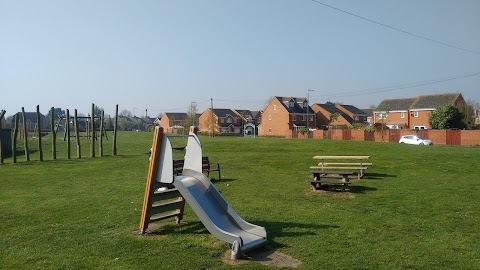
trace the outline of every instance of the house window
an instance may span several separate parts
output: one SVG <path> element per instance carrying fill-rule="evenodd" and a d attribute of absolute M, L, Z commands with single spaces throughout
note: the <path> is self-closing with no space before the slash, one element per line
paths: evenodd
<path fill-rule="evenodd" d="M 289 102 L 289 107 L 292 108 L 294 107 L 294 102 L 292 101 Z"/>
<path fill-rule="evenodd" d="M 276 111 L 276 105 L 273 105 L 273 110 Z"/>
<path fill-rule="evenodd" d="M 220 123 L 224 123 L 224 118 L 221 118 L 220 121 Z"/>
<path fill-rule="evenodd" d="M 413 114 L 414 117 L 418 117 L 418 111 L 414 111 Z"/>
<path fill-rule="evenodd" d="M 302 115 L 302 121 L 305 121 L 306 120 L 306 116 L 304 115 Z"/>
<path fill-rule="evenodd" d="M 232 118 L 230 117 L 228 117 L 226 122 L 228 123 L 232 123 Z"/>
<path fill-rule="evenodd" d="M 313 121 L 313 115 L 309 115 L 309 121 Z"/>
<path fill-rule="evenodd" d="M 272 120 L 272 116 L 273 115 L 269 114 L 269 120 Z"/>
<path fill-rule="evenodd" d="M 400 115 L 401 118 L 405 118 L 405 113 L 403 112 L 401 112 Z"/>
<path fill-rule="evenodd" d="M 269 133 L 272 133 L 272 128 L 269 128 Z"/>
<path fill-rule="evenodd" d="M 383 120 L 381 119 L 386 119 L 387 118 L 387 114 L 383 112 L 382 113 L 378 113 L 378 119 Z"/>
<path fill-rule="evenodd" d="M 296 115 L 293 115 L 292 117 L 292 121 L 296 121 Z"/>

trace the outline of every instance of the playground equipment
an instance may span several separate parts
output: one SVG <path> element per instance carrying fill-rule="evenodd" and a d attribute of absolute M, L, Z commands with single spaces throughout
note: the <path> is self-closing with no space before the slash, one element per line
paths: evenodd
<path fill-rule="evenodd" d="M 185 201 L 188 203 L 209 232 L 221 240 L 232 244 L 231 259 L 238 259 L 242 253 L 266 245 L 267 241 L 267 236 L 265 228 L 247 222 L 240 217 L 219 192 L 213 184 L 202 172 L 202 149 L 194 127 L 190 129 L 186 150 L 184 167 L 181 175 L 174 176 L 172 147 L 167 136 L 163 134 L 163 128 L 157 127 L 155 131 L 143 206 L 140 228 L 140 233 L 145 233 L 149 223 L 158 220 L 172 217 L 176 218 L 177 224 L 183 217 L 183 210 Z"/>

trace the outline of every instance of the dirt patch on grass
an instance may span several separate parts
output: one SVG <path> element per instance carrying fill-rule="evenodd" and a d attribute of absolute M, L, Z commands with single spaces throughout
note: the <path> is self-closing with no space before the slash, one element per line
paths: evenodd
<path fill-rule="evenodd" d="M 260 249 L 249 252 L 248 254 L 243 255 L 241 259 L 237 260 L 231 260 L 231 252 L 230 250 L 225 253 L 223 258 L 223 262 L 230 265 L 240 265 L 250 261 L 258 262 L 258 263 L 269 266 L 281 267 L 290 268 L 295 268 L 301 265 L 301 261 L 298 260 L 290 256 L 280 252 L 272 250 L 263 249 Z"/>
<path fill-rule="evenodd" d="M 355 198 L 355 194 L 351 192 L 347 191 L 345 192 L 337 191 L 321 190 L 317 190 L 309 189 L 306 195 L 312 196 L 316 196 L 320 195 L 325 196 L 343 198 Z"/>

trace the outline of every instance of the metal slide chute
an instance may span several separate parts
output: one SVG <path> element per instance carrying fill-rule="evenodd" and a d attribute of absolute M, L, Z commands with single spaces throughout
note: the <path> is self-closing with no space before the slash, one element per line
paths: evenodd
<path fill-rule="evenodd" d="M 249 223 L 242 219 L 220 193 L 213 184 L 202 172 L 202 150 L 200 141 L 191 128 L 186 149 L 184 168 L 181 176 L 173 176 L 172 148 L 167 137 L 163 135 L 161 151 L 156 178 L 156 182 L 167 183 L 172 183 L 173 178 L 173 184 L 193 210 L 209 232 L 221 240 L 232 244 L 232 259 L 238 259 L 243 253 L 261 246 L 267 245 L 267 236 L 265 228 Z"/>

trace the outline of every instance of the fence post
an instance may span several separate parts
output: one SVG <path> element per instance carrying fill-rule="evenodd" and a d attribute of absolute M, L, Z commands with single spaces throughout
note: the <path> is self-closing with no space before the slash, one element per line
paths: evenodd
<path fill-rule="evenodd" d="M 77 111 L 75 108 L 74 113 L 74 122 L 75 134 L 76 140 L 77 158 L 80 159 L 81 157 L 80 139 L 79 137 L 78 122 L 77 115 Z"/>
<path fill-rule="evenodd" d="M 91 158 L 95 157 L 95 123 L 94 118 L 95 120 L 94 112 L 94 108 L 95 106 L 92 102 L 91 120 L 91 139 L 90 152 L 90 156 Z"/>
<path fill-rule="evenodd" d="M 26 117 L 24 107 L 22 107 L 23 126 L 24 139 L 24 143 L 25 155 L 26 161 L 30 161 L 28 145 L 28 133 L 26 121 Z"/>
<path fill-rule="evenodd" d="M 50 124 L 51 128 L 52 140 L 52 159 L 56 160 L 56 134 L 55 130 L 54 115 L 54 107 L 51 107 Z"/>
<path fill-rule="evenodd" d="M 116 108 L 115 118 L 114 125 L 113 143 L 112 153 L 115 157 L 117 154 L 117 143 L 116 145 L 117 139 L 117 132 L 118 114 L 118 105 L 117 103 Z"/>
<path fill-rule="evenodd" d="M 101 113 L 100 122 L 100 126 L 99 143 L 99 153 L 100 157 L 103 157 L 103 134 L 104 122 L 104 112 L 102 109 Z"/>
<path fill-rule="evenodd" d="M 17 163 L 16 148 L 18 133 L 19 118 L 19 114 L 17 113 L 16 112 L 14 120 L 15 122 L 14 127 L 14 131 L 12 137 L 12 161 L 13 163 Z"/>
<path fill-rule="evenodd" d="M 3 164 L 4 162 L 3 157 L 2 140 L 2 120 L 5 114 L 5 110 L 2 110 L 0 113 L 0 164 Z"/>
<path fill-rule="evenodd" d="M 39 105 L 37 105 L 36 110 L 37 128 L 38 145 L 39 153 L 39 160 L 42 161 L 43 161 L 43 153 L 41 137 L 42 135 L 41 129 L 40 112 Z"/>
<path fill-rule="evenodd" d="M 65 125 L 66 129 L 65 131 L 67 139 L 67 159 L 71 159 L 71 153 L 70 136 L 70 118 L 69 109 L 66 109 L 66 121 Z"/>

